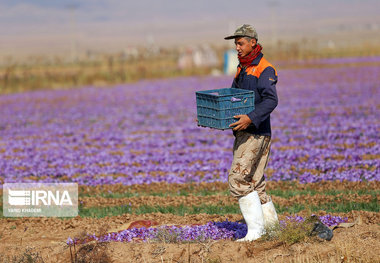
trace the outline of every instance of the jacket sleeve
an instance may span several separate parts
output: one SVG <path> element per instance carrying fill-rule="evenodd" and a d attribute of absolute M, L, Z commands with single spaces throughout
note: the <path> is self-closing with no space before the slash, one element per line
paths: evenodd
<path fill-rule="evenodd" d="M 240 70 L 241 70 L 238 66 L 237 73 L 235 74 L 235 78 L 234 76 L 233 81 L 231 85 L 231 88 L 239 88 L 239 85 L 237 84 L 239 73 L 240 75 Z"/>
<path fill-rule="evenodd" d="M 261 74 L 258 80 L 258 91 L 261 97 L 261 102 L 255 104 L 255 108 L 252 112 L 248 113 L 248 115 L 255 127 L 258 128 L 263 121 L 269 117 L 271 112 L 275 109 L 278 103 L 278 99 L 276 89 L 277 77 L 275 71 L 272 67 L 267 67 Z"/>
<path fill-rule="evenodd" d="M 237 85 L 236 80 L 234 77 L 232 84 L 231 83 L 231 88 L 238 88 Z"/>

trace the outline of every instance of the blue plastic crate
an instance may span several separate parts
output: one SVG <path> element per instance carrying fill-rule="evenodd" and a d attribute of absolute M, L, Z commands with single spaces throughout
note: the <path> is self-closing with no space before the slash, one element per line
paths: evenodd
<path fill-rule="evenodd" d="M 229 125 L 237 121 L 238 120 L 232 117 L 236 115 L 247 114 L 254 110 L 254 91 L 242 89 L 229 88 L 219 89 L 200 91 L 196 92 L 197 111 L 198 125 L 208 127 L 224 130 L 225 129 L 230 129 Z"/>

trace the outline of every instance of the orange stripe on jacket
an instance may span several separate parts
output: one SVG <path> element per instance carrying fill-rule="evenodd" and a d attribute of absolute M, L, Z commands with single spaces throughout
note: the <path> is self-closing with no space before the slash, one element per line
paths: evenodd
<path fill-rule="evenodd" d="M 247 74 L 248 75 L 252 75 L 258 78 L 259 78 L 261 74 L 267 67 L 271 67 L 274 69 L 275 73 L 276 77 L 277 76 L 277 72 L 273 65 L 267 61 L 264 57 L 262 57 L 258 65 L 256 66 L 253 65 L 249 67 L 248 66 L 246 70 Z"/>

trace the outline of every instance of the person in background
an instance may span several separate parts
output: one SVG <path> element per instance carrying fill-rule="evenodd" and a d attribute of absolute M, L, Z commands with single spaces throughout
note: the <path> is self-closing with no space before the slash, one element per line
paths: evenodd
<path fill-rule="evenodd" d="M 276 211 L 272 201 L 265 191 L 266 181 L 265 183 L 264 171 L 267 165 L 270 152 L 271 142 L 271 133 L 270 114 L 276 107 L 278 103 L 278 99 L 276 90 L 277 76 L 276 70 L 263 56 L 261 51 L 262 47 L 258 42 L 258 34 L 252 25 L 244 24 L 236 29 L 233 35 L 224 38 L 227 40 L 234 39 L 238 54 L 239 64 L 231 88 L 236 88 L 250 90 L 254 91 L 255 99 L 255 109 L 251 112 L 245 115 L 238 115 L 233 117 L 238 120 L 230 125 L 233 129 L 233 133 L 235 137 L 233 148 L 233 159 L 229 175 L 229 186 L 231 194 L 238 199 L 239 205 L 248 229 L 246 236 L 236 241 L 251 241 L 259 238 L 265 232 L 265 228 L 270 227 L 278 223 L 278 219 Z"/>

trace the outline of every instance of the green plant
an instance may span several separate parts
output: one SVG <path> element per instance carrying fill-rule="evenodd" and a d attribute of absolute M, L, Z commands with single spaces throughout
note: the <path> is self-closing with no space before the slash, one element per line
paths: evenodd
<path fill-rule="evenodd" d="M 286 220 L 284 223 L 280 224 L 278 223 L 271 226 L 265 228 L 265 233 L 260 239 L 260 241 L 277 241 L 287 245 L 291 245 L 296 243 L 301 242 L 310 238 L 314 227 L 314 224 L 318 218 L 314 216 L 310 216 L 311 210 L 307 210 L 309 215 L 305 221 L 290 220 Z"/>
<path fill-rule="evenodd" d="M 303 241 L 309 238 L 310 238 L 310 234 L 313 228 L 313 224 L 311 224 L 305 221 L 306 222 L 295 222 L 289 221 L 285 227 L 279 232 L 278 239 L 279 241 L 289 245 Z"/>

